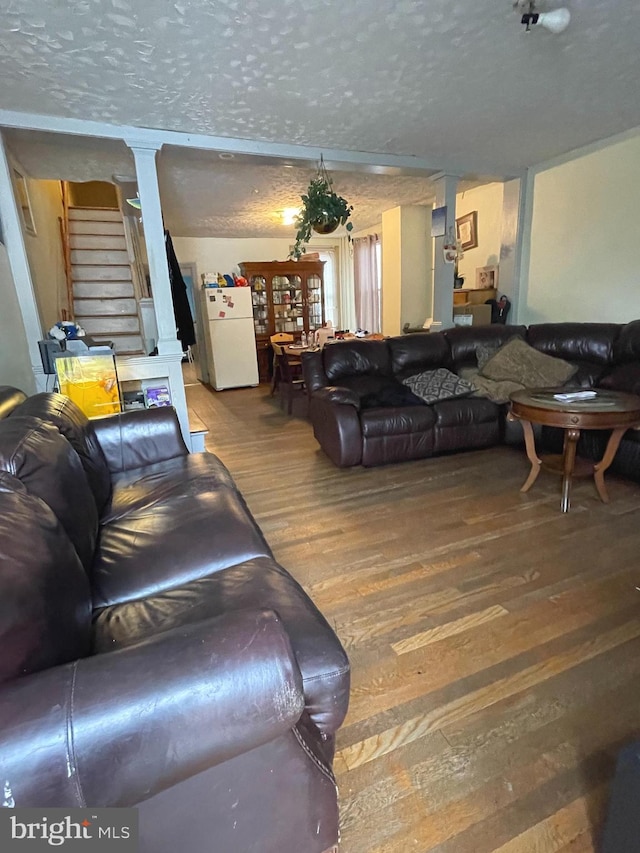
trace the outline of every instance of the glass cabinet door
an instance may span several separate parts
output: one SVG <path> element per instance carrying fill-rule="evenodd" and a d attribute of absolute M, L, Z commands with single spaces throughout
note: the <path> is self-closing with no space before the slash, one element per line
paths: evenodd
<path fill-rule="evenodd" d="M 308 276 L 307 281 L 308 320 L 309 324 L 309 330 L 313 331 L 322 327 L 323 318 L 322 291 L 322 281 L 319 275 L 313 274 Z"/>
<path fill-rule="evenodd" d="M 268 312 L 266 282 L 265 276 L 255 275 L 250 278 L 250 284 L 252 295 L 253 316 L 255 332 L 257 334 L 265 334 L 268 329 Z"/>
<path fill-rule="evenodd" d="M 291 274 L 292 275 L 275 275 L 272 280 L 272 297 L 274 316 L 275 333 L 287 332 L 291 333 L 300 332 L 304 326 L 302 283 L 300 276 Z"/>

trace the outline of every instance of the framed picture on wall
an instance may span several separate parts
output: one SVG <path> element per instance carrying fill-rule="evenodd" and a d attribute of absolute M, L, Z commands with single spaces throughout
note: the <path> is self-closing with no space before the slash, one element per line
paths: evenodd
<path fill-rule="evenodd" d="M 476 288 L 498 288 L 498 265 L 491 265 L 493 266 L 488 266 L 476 268 Z"/>
<path fill-rule="evenodd" d="M 456 219 L 456 238 L 460 245 L 463 252 L 478 246 L 477 221 L 477 211 L 474 211 L 461 217 Z"/>

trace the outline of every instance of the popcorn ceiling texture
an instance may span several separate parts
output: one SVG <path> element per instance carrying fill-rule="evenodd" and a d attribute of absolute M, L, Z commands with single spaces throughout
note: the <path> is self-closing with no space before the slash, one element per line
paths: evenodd
<path fill-rule="evenodd" d="M 526 35 L 508 0 L 277 0 L 0 0 L 0 108 L 232 137 L 421 156 L 440 167 L 448 163 L 505 174 L 637 125 L 640 120 L 640 88 L 637 84 L 637 57 L 640 47 L 639 0 L 610 0 L 606 3 L 567 0 L 573 15 L 569 30 L 556 37 L 543 30 Z"/>
<path fill-rule="evenodd" d="M 165 222 L 175 236 L 264 237 L 293 237 L 294 227 L 282 225 L 278 211 L 300 205 L 300 196 L 306 189 L 315 169 L 254 164 L 248 157 L 222 162 L 214 152 L 164 146 L 158 160 L 159 181 Z M 97 180 L 112 181 L 114 175 L 135 176 L 132 154 L 123 142 L 8 130 L 7 137 L 11 150 L 27 175 L 33 179 Z M 381 220 L 382 211 L 401 204 L 424 204 L 433 202 L 434 188 L 428 177 L 385 175 L 336 171 L 332 175 L 335 190 L 355 205 L 353 221 L 358 230 L 376 226 Z M 460 183 L 461 192 L 477 184 L 474 180 Z"/>

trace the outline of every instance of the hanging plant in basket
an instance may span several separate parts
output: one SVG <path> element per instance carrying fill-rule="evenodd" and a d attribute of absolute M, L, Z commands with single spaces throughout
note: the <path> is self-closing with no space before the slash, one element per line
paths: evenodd
<path fill-rule="evenodd" d="M 295 224 L 297 231 L 295 244 L 290 254 L 291 258 L 299 259 L 306 251 L 306 245 L 311 238 L 312 231 L 322 234 L 329 234 L 336 230 L 340 225 L 344 225 L 349 233 L 353 228 L 353 224 L 348 220 L 354 208 L 345 199 L 334 192 L 331 179 L 326 169 L 322 155 L 316 176 L 311 180 L 306 194 L 301 196 L 303 204 L 302 210 L 295 220 Z"/>

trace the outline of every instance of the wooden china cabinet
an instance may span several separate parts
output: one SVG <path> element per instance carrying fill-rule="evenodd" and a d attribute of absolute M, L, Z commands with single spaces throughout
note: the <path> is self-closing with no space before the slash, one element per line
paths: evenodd
<path fill-rule="evenodd" d="M 272 355 L 270 344 L 271 335 L 283 332 L 293 334 L 297 341 L 303 331 L 308 333 L 322 327 L 325 320 L 324 305 L 324 281 L 323 277 L 324 261 L 302 259 L 298 261 L 244 262 L 239 264 L 240 270 L 251 286 L 254 324 L 260 379 L 265 382 L 270 380 Z"/>

